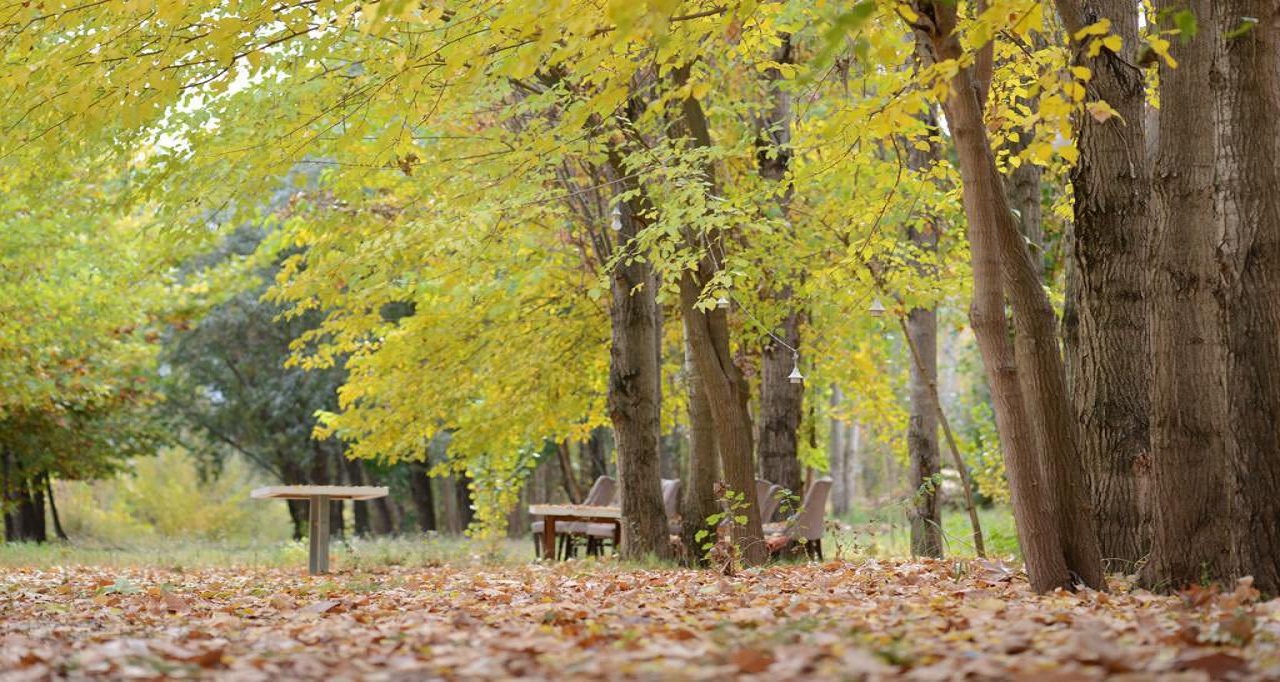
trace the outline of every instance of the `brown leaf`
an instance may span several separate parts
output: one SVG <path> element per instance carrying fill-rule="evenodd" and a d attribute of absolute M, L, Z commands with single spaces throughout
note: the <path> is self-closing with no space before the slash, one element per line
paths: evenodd
<path fill-rule="evenodd" d="M 730 661 L 740 672 L 750 674 L 765 672 L 776 660 L 770 653 L 751 648 L 743 648 L 737 650 L 730 655 Z"/>
<path fill-rule="evenodd" d="M 1180 655 L 1177 660 L 1175 666 L 1176 670 L 1196 670 L 1205 672 L 1215 679 L 1223 679 L 1229 675 L 1248 672 L 1248 661 L 1236 655 L 1220 651 L 1197 651 L 1193 650 Z"/>
<path fill-rule="evenodd" d="M 342 602 L 335 600 L 325 600 L 310 604 L 300 610 L 301 613 L 316 614 L 321 614 L 333 612 L 341 608 Z"/>

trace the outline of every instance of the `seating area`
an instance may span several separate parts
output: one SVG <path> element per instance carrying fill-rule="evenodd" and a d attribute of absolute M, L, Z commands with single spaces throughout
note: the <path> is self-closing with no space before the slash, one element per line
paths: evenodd
<path fill-rule="evenodd" d="M 823 560 L 822 540 L 826 518 L 826 508 L 832 485 L 832 479 L 824 478 L 811 482 L 801 504 L 796 509 L 792 493 L 784 487 L 763 479 L 756 479 L 756 499 L 771 553 L 776 556 L 797 554 L 802 551 L 810 559 Z M 555 557 L 545 557 L 548 551 L 544 546 L 545 520 L 530 524 L 536 557 L 563 560 L 576 557 L 580 551 L 589 556 L 599 556 L 617 550 L 618 524 L 595 521 L 563 521 L 555 526 Z M 620 503 L 620 487 L 614 477 L 600 476 L 593 484 L 580 507 L 613 509 L 615 516 Z M 662 498 L 670 535 L 678 537 L 681 532 L 680 505 L 681 481 L 677 479 L 662 479 Z M 546 547 L 550 547 L 551 535 L 546 537 Z M 784 518 L 774 521 L 781 514 Z"/>

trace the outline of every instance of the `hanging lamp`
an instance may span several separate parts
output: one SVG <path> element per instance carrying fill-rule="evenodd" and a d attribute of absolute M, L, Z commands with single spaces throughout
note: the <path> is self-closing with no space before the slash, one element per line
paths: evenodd
<path fill-rule="evenodd" d="M 798 352 L 793 352 L 793 358 L 794 364 L 793 369 L 787 377 L 791 384 L 800 384 L 804 382 L 804 377 L 799 368 L 799 357 Z"/>

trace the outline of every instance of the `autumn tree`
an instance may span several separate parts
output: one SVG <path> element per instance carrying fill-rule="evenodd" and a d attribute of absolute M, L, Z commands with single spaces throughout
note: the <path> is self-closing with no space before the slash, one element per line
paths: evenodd
<path fill-rule="evenodd" d="M 1274 6 L 1265 2 L 1187 3 L 1156 2 L 1158 29 L 1170 38 L 1159 72 L 1161 107 L 1155 169 L 1155 227 L 1149 273 L 1148 308 L 1152 354 L 1151 397 L 1152 554 L 1147 576 L 1154 585 L 1170 588 L 1212 580 L 1232 580 L 1249 574 L 1266 593 L 1280 589 L 1274 483 L 1280 475 L 1275 427 L 1280 417 L 1280 351 L 1273 342 L 1280 330 L 1280 251 L 1280 199 L 1276 195 L 1280 107 Z"/>
<path fill-rule="evenodd" d="M 1073 68 L 1084 70 L 1089 109 L 1078 116 L 1077 146 L 1081 155 L 1071 172 L 1074 212 L 1067 280 L 1067 302 L 1063 317 L 1064 354 L 1078 423 L 1080 451 L 1087 473 L 1095 527 L 1103 556 L 1111 569 L 1131 570 L 1149 552 L 1148 495 L 1150 466 L 1149 423 L 1150 363 L 1145 289 L 1149 239 L 1152 229 L 1150 177 L 1145 129 L 1147 95 L 1144 70 L 1137 64 L 1140 45 L 1137 4 L 1120 0 L 1086 3 L 1063 0 L 1056 4 L 1070 38 Z"/>
<path fill-rule="evenodd" d="M 956 4 L 917 2 L 908 18 L 937 64 L 953 74 L 942 82 L 946 117 L 959 161 L 973 267 L 974 295 L 970 315 L 991 387 L 1021 543 L 1034 589 L 1043 591 L 1079 580 L 1093 587 L 1103 587 L 1102 559 L 1088 510 L 1083 468 L 1079 464 L 1073 413 L 1065 387 L 1065 373 L 1057 338 L 1057 321 L 1010 208 L 1001 175 L 996 166 L 983 114 L 990 74 L 979 67 L 990 62 L 981 52 L 992 49 L 989 43 L 976 45 L 977 55 L 964 48 L 959 30 L 959 16 Z M 1004 312 L 1006 299 L 1012 307 L 1013 342 Z"/>

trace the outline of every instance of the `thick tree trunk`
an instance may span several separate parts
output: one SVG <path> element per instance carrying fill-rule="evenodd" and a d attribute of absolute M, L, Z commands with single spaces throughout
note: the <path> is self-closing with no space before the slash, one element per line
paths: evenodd
<path fill-rule="evenodd" d="M 1075 445 L 1073 417 L 1065 390 L 1065 375 L 1057 344 L 1056 316 L 1046 297 L 1013 216 L 990 147 L 981 104 L 982 91 L 971 67 L 964 67 L 953 78 L 945 107 L 960 164 L 965 210 L 968 221 L 974 288 L 971 318 L 992 391 L 1022 549 L 1033 588 L 1041 592 L 1080 581 L 1094 588 L 1103 588 L 1101 557 L 1093 531 Z M 920 2 L 917 7 L 933 23 L 928 29 L 934 56 L 940 61 L 959 60 L 963 55 L 956 29 L 956 5 L 938 2 Z M 1002 285 L 1012 305 L 1017 344 L 1010 348 Z"/>
<path fill-rule="evenodd" d="M 1131 571 L 1149 551 L 1149 514 L 1144 500 L 1149 479 L 1150 364 L 1147 315 L 1144 293 L 1152 218 L 1149 207 L 1150 175 L 1146 161 L 1144 74 L 1129 58 L 1139 43 L 1137 4 L 1121 0 L 1095 0 L 1083 3 L 1060 0 L 1059 5 L 1088 5 L 1082 13 L 1070 8 L 1062 11 L 1068 34 L 1104 18 L 1111 20 L 1111 32 L 1124 40 L 1123 56 L 1104 49 L 1092 59 L 1083 45 L 1076 48 L 1076 62 L 1093 72 L 1087 85 L 1088 99 L 1108 102 L 1120 115 L 1101 122 L 1088 115 L 1080 116 L 1078 146 L 1081 158 L 1073 170 L 1074 218 L 1066 309 L 1063 320 L 1064 350 L 1070 388 L 1080 429 L 1079 438 L 1101 551 L 1110 569 Z"/>
<path fill-rule="evenodd" d="M 760 416 L 758 452 L 762 477 L 800 495 L 803 483 L 798 451 L 798 434 L 803 406 L 803 384 L 792 384 L 788 378 L 795 365 L 794 353 L 778 343 L 771 341 L 763 349 L 761 364 Z M 776 331 L 790 347 L 799 348 L 799 315 L 794 311 L 787 315 L 782 326 Z M 789 295 L 781 300 L 791 299 Z"/>
<path fill-rule="evenodd" d="M 1212 82 L 1219 140 L 1216 158 L 1216 223 L 1218 287 L 1217 300 L 1222 304 L 1221 333 L 1225 341 L 1225 376 L 1228 387 L 1226 448 L 1243 512 L 1236 525 L 1239 564 L 1234 574 L 1220 577 L 1226 579 L 1252 574 L 1256 587 L 1269 594 L 1280 592 L 1280 480 L 1280 316 L 1280 72 L 1280 8 L 1274 0 L 1226 0 L 1215 4 L 1218 36 Z M 1248 17 L 1262 22 L 1250 28 Z"/>
<path fill-rule="evenodd" d="M 1280 198 L 1277 194 L 1280 123 L 1280 54 L 1276 46 L 1277 9 L 1272 1 L 1191 2 L 1198 34 L 1188 41 L 1174 40 L 1171 52 L 1180 65 L 1161 69 L 1161 101 L 1178 103 L 1161 107 L 1156 179 L 1158 203 L 1151 286 L 1151 339 L 1154 353 L 1152 403 L 1153 545 L 1147 580 L 1155 586 L 1174 589 L 1205 580 L 1229 581 L 1250 574 L 1263 592 L 1280 591 L 1280 505 L 1273 494 L 1280 483 L 1280 347 Z M 1247 31 L 1244 16 L 1260 20 Z"/>
<path fill-rule="evenodd" d="M 6 541 L 15 542 L 32 542 L 43 543 L 47 541 L 47 532 L 45 520 L 44 491 L 33 487 L 28 484 L 22 484 L 20 488 L 9 496 L 10 509 L 4 515 Z"/>
<path fill-rule="evenodd" d="M 796 308 L 792 286 L 786 281 L 768 294 L 787 312 L 775 333 L 783 342 L 770 338 L 762 351 L 758 455 L 762 477 L 797 494 L 801 493 L 803 482 L 798 453 L 798 431 L 802 416 L 804 383 L 792 384 L 788 377 L 795 366 L 796 358 L 791 349 L 799 349 L 801 317 Z M 765 69 L 764 75 L 768 88 L 769 105 L 758 119 L 757 163 L 761 177 L 775 185 L 776 203 L 783 216 L 788 216 L 792 188 L 787 177 L 793 152 L 791 145 L 792 105 L 790 92 L 782 85 L 784 77 L 779 68 Z M 790 36 L 783 33 L 772 57 L 779 64 L 792 64 L 793 54 Z M 784 281 L 787 273 L 776 273 Z"/>
<path fill-rule="evenodd" d="M 634 198 L 628 201 L 618 200 L 619 219 L 618 248 L 623 251 L 611 274 L 612 303 L 610 309 L 611 334 L 608 405 L 616 440 L 622 516 L 622 557 L 632 559 L 648 557 L 671 558 L 671 549 L 661 490 L 660 453 L 661 333 L 656 296 L 658 283 L 648 259 L 633 257 L 641 255 L 636 239 L 641 229 L 640 207 L 643 198 Z M 614 158 L 613 172 L 620 177 L 627 176 L 621 160 Z M 633 191 L 639 189 L 636 180 L 628 179 L 622 185 Z"/>
<path fill-rule="evenodd" d="M 1172 40 L 1171 53 L 1179 63 L 1178 68 L 1161 67 L 1161 137 L 1155 173 L 1157 204 L 1149 298 L 1153 371 L 1151 436 L 1153 497 L 1151 581 L 1173 589 L 1200 582 L 1203 577 L 1231 575 L 1236 567 L 1233 524 L 1240 514 L 1235 496 L 1222 497 L 1231 488 L 1224 435 L 1228 431 L 1226 393 L 1219 388 L 1224 358 L 1218 336 L 1214 286 L 1218 275 L 1214 255 L 1214 154 L 1216 135 L 1211 85 L 1213 53 L 1212 1 L 1196 0 L 1189 6 L 1197 18 L 1200 36 L 1187 42 Z"/>
<path fill-rule="evenodd" d="M 729 330 L 725 311 L 715 308 L 704 312 L 697 307 L 703 291 L 715 269 L 714 263 L 708 254 L 698 265 L 698 269 L 684 271 L 679 283 L 681 310 L 684 316 L 690 349 L 709 402 L 724 479 L 731 494 L 742 495 L 741 507 L 733 515 L 745 517 L 746 523 L 734 525 L 734 541 L 745 564 L 754 565 L 764 562 L 769 555 L 764 540 L 758 505 L 755 495 L 755 475 L 752 420 L 749 410 L 749 389 L 745 378 L 732 359 L 729 343 Z M 694 145 L 710 149 L 711 143 L 707 120 L 699 102 L 691 97 L 682 101 L 682 125 Z M 703 243 L 702 236 L 691 234 L 686 236 L 690 243 Z M 705 171 L 706 179 L 714 186 L 714 170 L 708 167 Z"/>
<path fill-rule="evenodd" d="M 719 511 L 713 488 L 717 479 L 717 450 L 715 442 L 715 431 L 710 406 L 689 347 L 687 325 L 686 321 L 685 372 L 687 379 L 689 426 L 689 463 L 681 505 L 681 539 L 691 563 L 703 563 L 705 552 L 702 546 L 709 538 L 697 539 L 699 531 L 708 531 L 713 542 L 715 529 L 707 520 Z"/>
<path fill-rule="evenodd" d="M 423 532 L 431 532 L 437 530 L 436 512 L 431 479 L 428 475 L 428 467 L 426 463 L 420 462 L 408 462 L 407 467 L 407 474 L 413 506 L 417 519 L 419 529 Z"/>

